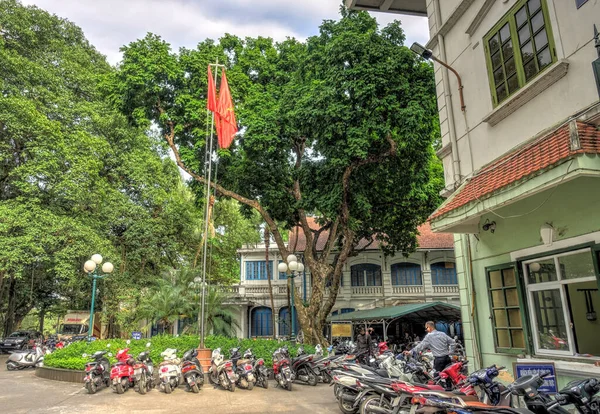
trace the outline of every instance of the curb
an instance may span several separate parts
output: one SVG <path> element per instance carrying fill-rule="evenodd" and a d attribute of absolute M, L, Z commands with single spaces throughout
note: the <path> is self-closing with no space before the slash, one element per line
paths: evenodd
<path fill-rule="evenodd" d="M 57 368 L 45 367 L 37 367 L 35 370 L 35 375 L 38 377 L 51 380 L 67 382 L 78 383 L 84 383 L 85 371 L 73 370 Z"/>

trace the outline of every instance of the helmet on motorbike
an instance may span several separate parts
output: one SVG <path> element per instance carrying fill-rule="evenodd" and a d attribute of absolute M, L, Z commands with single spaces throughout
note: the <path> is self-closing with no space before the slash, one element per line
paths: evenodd
<path fill-rule="evenodd" d="M 378 349 L 380 353 L 382 353 L 389 350 L 387 343 L 387 342 L 383 341 L 385 342 L 380 342 L 378 345 Z"/>

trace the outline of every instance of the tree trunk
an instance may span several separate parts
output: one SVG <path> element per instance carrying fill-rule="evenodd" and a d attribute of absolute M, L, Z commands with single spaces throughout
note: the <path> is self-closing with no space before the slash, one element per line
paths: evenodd
<path fill-rule="evenodd" d="M 269 289 L 269 293 L 272 312 L 273 330 L 273 339 L 276 339 L 276 331 L 274 322 L 275 320 L 275 310 L 273 294 L 271 279 L 271 275 L 270 270 L 268 265 L 269 261 L 269 249 L 270 233 L 267 225 L 265 225 L 264 235 L 265 247 L 265 258 L 267 276 Z"/>
<path fill-rule="evenodd" d="M 12 332 L 14 328 L 15 314 L 15 301 L 16 303 L 15 290 L 16 282 L 14 274 L 11 274 L 9 282 L 8 291 L 8 304 L 4 324 L 4 336 L 8 336 Z"/>
<path fill-rule="evenodd" d="M 38 319 L 39 317 L 39 332 L 43 334 L 44 332 L 44 322 L 46 311 L 42 309 L 42 310 L 39 311 Z"/>

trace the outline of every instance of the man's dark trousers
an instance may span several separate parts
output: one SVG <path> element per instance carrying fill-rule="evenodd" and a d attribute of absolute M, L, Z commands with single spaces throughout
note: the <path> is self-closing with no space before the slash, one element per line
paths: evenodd
<path fill-rule="evenodd" d="M 434 369 L 439 372 L 441 372 L 445 367 L 449 365 L 451 361 L 449 356 L 447 354 L 446 356 L 436 357 L 434 359 Z"/>

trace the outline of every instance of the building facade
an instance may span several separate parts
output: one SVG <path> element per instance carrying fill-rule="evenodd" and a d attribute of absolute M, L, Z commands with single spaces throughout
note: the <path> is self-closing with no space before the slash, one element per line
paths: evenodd
<path fill-rule="evenodd" d="M 361 309 L 425 302 L 440 301 L 459 305 L 459 295 L 452 236 L 432 233 L 429 224 L 419 227 L 418 250 L 407 257 L 401 254 L 387 258 L 378 247 L 374 246 L 351 258 L 345 263 L 340 289 L 331 315 L 346 313 Z M 230 296 L 230 301 L 239 307 L 238 322 L 241 328 L 238 332 L 238 337 L 268 337 L 274 334 L 279 337 L 290 336 L 290 320 L 288 298 L 288 280 L 286 274 L 277 272 L 277 266 L 282 260 L 276 248 L 270 248 L 268 264 L 271 277 L 275 309 L 271 308 L 267 275 L 266 246 L 262 245 L 246 246 L 238 250 L 241 260 L 240 283 L 226 288 Z M 311 282 L 310 271 L 306 270 L 294 278 L 295 287 L 304 300 L 310 300 Z M 301 260 L 305 245 L 305 239 L 300 231 L 298 239 L 291 233 L 289 247 Z"/>
<path fill-rule="evenodd" d="M 454 234 L 464 333 L 469 357 L 474 363 L 473 368 L 495 364 L 511 367 L 514 362 L 554 362 L 560 387 L 573 378 L 599 376 L 600 344 L 598 340 L 600 325 L 596 313 L 599 307 L 600 189 L 600 39 L 595 38 L 595 25 L 600 27 L 600 2 L 584 0 L 393 0 L 347 0 L 348 7 L 384 10 L 386 4 L 394 10 L 427 16 L 431 39 L 426 46 L 436 58 L 448 64 L 460 75 L 464 88 L 459 94 L 458 77 L 438 63 L 434 63 L 443 146 L 438 154 L 444 163 L 447 201 L 430 217 L 433 231 Z"/>

